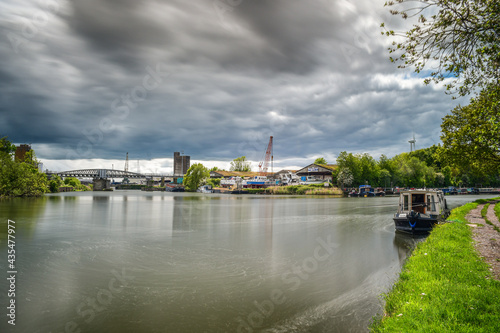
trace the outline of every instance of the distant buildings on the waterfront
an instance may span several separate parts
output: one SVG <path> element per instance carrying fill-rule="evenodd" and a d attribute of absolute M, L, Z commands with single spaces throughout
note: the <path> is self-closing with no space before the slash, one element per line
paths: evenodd
<path fill-rule="evenodd" d="M 279 179 L 284 177 L 282 176 L 292 175 L 297 176 L 302 181 L 307 181 L 307 179 L 314 179 L 323 182 L 333 182 L 333 172 L 337 169 L 337 165 L 329 164 L 324 165 L 322 164 L 316 164 L 312 163 L 299 170 L 284 170 L 274 173 L 266 173 L 267 178 Z M 210 178 L 221 178 L 228 179 L 233 177 L 252 178 L 263 174 L 260 172 L 253 172 L 231 171 L 214 170 L 210 172 Z"/>

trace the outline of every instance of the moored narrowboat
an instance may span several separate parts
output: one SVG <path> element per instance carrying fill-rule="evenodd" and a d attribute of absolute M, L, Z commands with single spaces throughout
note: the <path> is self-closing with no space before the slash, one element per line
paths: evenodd
<path fill-rule="evenodd" d="M 450 213 L 446 203 L 443 192 L 439 190 L 433 190 L 423 189 L 421 190 L 404 190 L 400 192 L 398 209 L 393 218 L 396 230 L 402 232 L 413 234 L 430 232 L 435 224 L 446 219 Z"/>

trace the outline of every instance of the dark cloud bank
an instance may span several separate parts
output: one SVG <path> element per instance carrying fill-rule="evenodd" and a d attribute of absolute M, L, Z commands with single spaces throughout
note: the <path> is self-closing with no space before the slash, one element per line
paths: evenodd
<path fill-rule="evenodd" d="M 388 40 L 380 34 L 379 23 L 393 20 L 383 7 L 383 1 L 296 1 L 274 0 L 261 1 L 239 0 L 155 1 L 111 0 L 71 1 L 53 0 L 50 6 L 33 3 L 22 7 L 12 0 L 0 5 L 0 28 L 3 33 L 0 42 L 0 131 L 16 143 L 31 143 L 38 148 L 39 157 L 51 159 L 123 158 L 126 151 L 137 158 L 156 158 L 171 157 L 173 151 L 183 151 L 194 159 L 209 160 L 228 160 L 244 154 L 257 161 L 264 151 L 270 134 L 275 137 L 274 158 L 292 160 L 318 155 L 334 156 L 343 151 L 393 155 L 409 149 L 408 141 L 414 130 L 418 148 L 438 143 L 441 118 L 457 104 L 436 87 L 423 87 L 422 79 L 396 68 L 388 60 L 387 48 Z"/>

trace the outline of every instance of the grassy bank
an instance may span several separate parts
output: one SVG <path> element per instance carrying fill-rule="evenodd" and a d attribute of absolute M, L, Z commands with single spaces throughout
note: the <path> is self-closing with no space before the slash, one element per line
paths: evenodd
<path fill-rule="evenodd" d="M 376 319 L 370 328 L 372 332 L 500 332 L 500 282 L 491 278 L 488 266 L 479 256 L 473 246 L 471 229 L 468 225 L 464 216 L 479 203 L 470 203 L 452 211 L 448 220 L 454 222 L 440 225 L 435 228 L 426 240 L 418 245 L 404 266 L 398 281 L 386 296 L 385 317 Z"/>
<path fill-rule="evenodd" d="M 487 212 L 489 208 L 490 204 L 491 203 L 488 203 L 484 205 L 482 210 L 481 211 L 481 215 L 483 219 L 484 219 L 486 223 L 492 226 L 496 231 L 500 233 L 500 228 L 498 227 L 487 218 Z"/>
<path fill-rule="evenodd" d="M 322 184 L 314 184 L 310 185 L 298 185 L 282 186 L 278 186 L 270 187 L 266 189 L 265 193 L 269 194 L 284 195 L 329 195 L 342 196 L 343 192 L 339 189 L 335 187 L 326 187 Z"/>
<path fill-rule="evenodd" d="M 322 184 L 315 184 L 311 185 L 300 185 L 280 186 L 276 186 L 270 187 L 263 189 L 245 189 L 251 194 L 260 194 L 283 195 L 322 195 L 339 196 L 343 196 L 343 192 L 339 189 L 335 187 L 326 187 Z"/>

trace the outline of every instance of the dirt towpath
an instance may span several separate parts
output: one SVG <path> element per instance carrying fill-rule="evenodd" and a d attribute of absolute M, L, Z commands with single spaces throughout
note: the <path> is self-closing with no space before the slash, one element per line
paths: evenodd
<path fill-rule="evenodd" d="M 469 226 L 473 228 L 473 238 L 475 242 L 475 248 L 490 266 L 490 270 L 495 278 L 495 279 L 500 280 L 500 233 L 493 226 L 489 224 L 482 218 L 481 214 L 484 204 L 480 204 L 476 209 L 470 211 L 466 218 L 469 222 Z M 492 202 L 489 206 L 487 213 L 486 218 L 500 229 L 500 223 L 494 212 L 494 207 L 497 202 Z"/>

